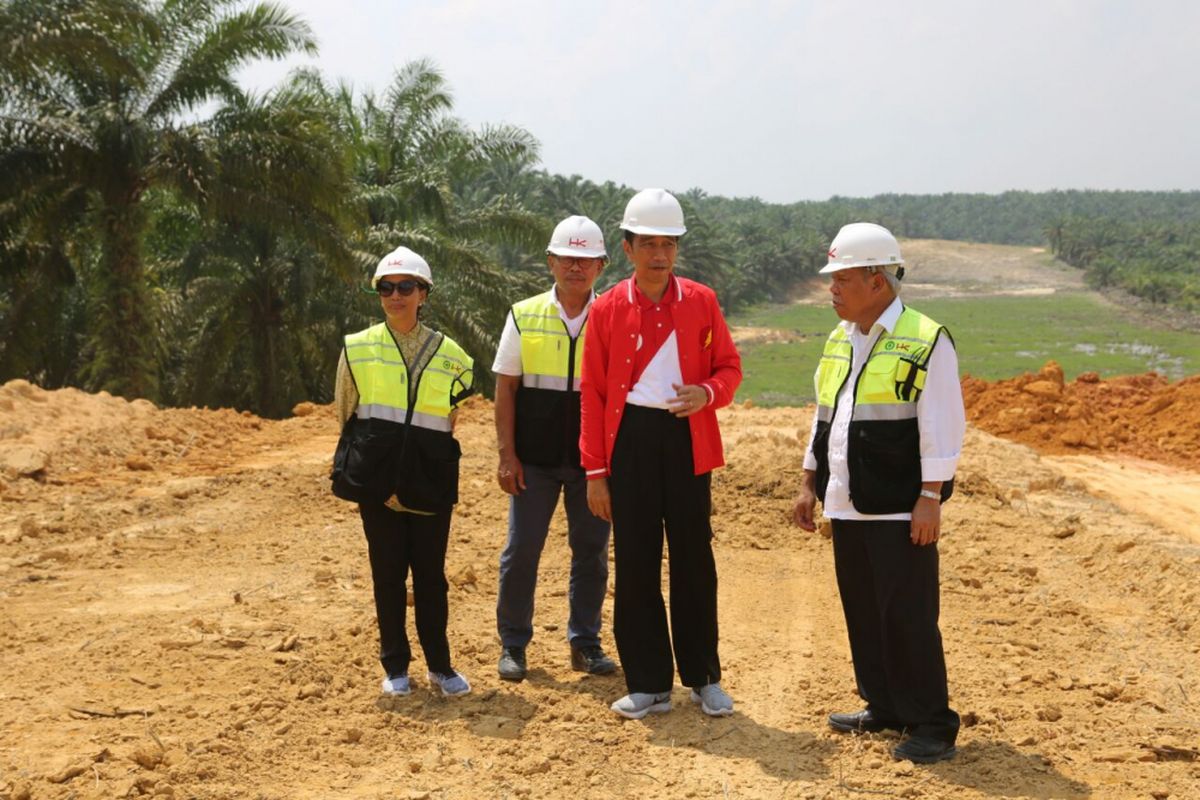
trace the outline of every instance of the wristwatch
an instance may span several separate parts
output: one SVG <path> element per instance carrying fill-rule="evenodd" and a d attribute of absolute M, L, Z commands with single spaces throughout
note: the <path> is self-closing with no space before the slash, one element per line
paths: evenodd
<path fill-rule="evenodd" d="M 937 500 L 940 502 L 941 498 L 940 493 L 927 489 L 922 488 L 919 493 L 921 497 Z"/>

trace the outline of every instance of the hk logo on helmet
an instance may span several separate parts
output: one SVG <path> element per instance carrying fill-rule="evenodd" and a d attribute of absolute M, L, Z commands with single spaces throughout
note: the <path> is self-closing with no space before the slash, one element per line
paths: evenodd
<path fill-rule="evenodd" d="M 829 259 L 836 259 L 836 247 L 830 249 L 827 254 Z"/>
<path fill-rule="evenodd" d="M 394 266 L 398 267 L 403 265 L 403 259 L 399 258 L 394 258 L 387 261 L 387 266 Z"/>
<path fill-rule="evenodd" d="M 583 248 L 588 246 L 587 239 L 582 239 L 573 238 L 568 241 L 569 246 L 574 247 L 579 247 Z"/>

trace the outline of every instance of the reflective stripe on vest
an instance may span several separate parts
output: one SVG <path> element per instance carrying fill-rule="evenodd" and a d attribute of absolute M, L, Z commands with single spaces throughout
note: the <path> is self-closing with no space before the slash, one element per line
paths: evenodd
<path fill-rule="evenodd" d="M 355 414 L 361 419 L 379 419 L 403 423 L 408 415 L 408 370 L 397 344 L 386 324 L 381 323 L 345 338 L 347 360 L 359 394 L 359 404 Z M 414 426 L 447 433 L 451 431 L 449 415 L 453 407 L 452 398 L 469 393 L 472 383 L 472 359 L 452 339 L 442 336 L 440 343 L 421 373 L 411 421 Z"/>
<path fill-rule="evenodd" d="M 355 414 L 361 419 L 381 419 L 404 424 L 407 414 L 407 409 L 378 404 L 364 404 L 360 403 Z M 441 417 L 414 411 L 411 422 L 415 426 L 449 433 L 451 429 L 448 417 Z"/>
<path fill-rule="evenodd" d="M 577 391 L 581 368 L 586 322 L 573 343 L 561 316 L 552 290 L 516 303 L 512 308 L 513 319 L 520 334 L 522 370 L 522 385 L 526 387 L 562 391 Z"/>

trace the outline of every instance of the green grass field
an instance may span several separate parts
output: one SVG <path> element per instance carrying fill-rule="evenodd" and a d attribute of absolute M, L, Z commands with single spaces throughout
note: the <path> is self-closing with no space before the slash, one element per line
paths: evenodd
<path fill-rule="evenodd" d="M 1174 380 L 1200 371 L 1200 334 L 1147 327 L 1088 293 L 1060 293 L 1041 296 L 1002 296 L 923 300 L 912 304 L 949 328 L 957 344 L 961 372 L 990 380 L 1038 370 L 1049 359 L 1060 363 L 1068 380 L 1085 371 L 1097 371 L 1102 377 L 1157 371 Z M 748 344 L 741 347 L 744 379 L 736 399 L 751 399 L 759 405 L 803 405 L 813 402 L 813 372 L 827 334 L 839 320 L 829 306 L 765 305 L 741 313 L 730 319 L 731 324 L 783 330 L 801 338 L 787 343 Z"/>

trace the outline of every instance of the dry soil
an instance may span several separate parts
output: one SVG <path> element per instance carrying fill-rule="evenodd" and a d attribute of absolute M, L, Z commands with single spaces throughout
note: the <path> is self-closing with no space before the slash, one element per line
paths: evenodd
<path fill-rule="evenodd" d="M 730 464 L 713 479 L 725 684 L 738 703 L 733 718 L 708 719 L 676 687 L 673 712 L 631 723 L 606 708 L 624 691 L 621 677 L 589 677 L 570 671 L 565 635 L 568 556 L 561 513 L 554 521 L 541 573 L 530 679 L 516 686 L 497 680 L 494 601 L 507 502 L 495 485 L 491 405 L 471 403 L 458 425 L 464 451 L 461 502 L 455 514 L 449 556 L 452 648 L 475 690 L 466 698 L 444 699 L 420 680 L 409 698 L 383 699 L 365 545 L 355 509 L 328 493 L 327 471 L 338 428 L 328 407 L 301 406 L 295 418 L 269 422 L 230 411 L 174 410 L 71 390 L 48 392 L 16 380 L 0 390 L 0 798 L 196 797 L 203 798 L 910 798 L 1196 798 L 1200 791 L 1200 548 L 1118 490 L 1103 500 L 1054 460 L 971 427 L 955 496 L 944 508 L 942 620 L 953 704 L 964 718 L 958 759 L 926 768 L 891 760 L 891 735 L 838 736 L 825 727 L 828 712 L 858 708 L 828 539 L 800 532 L 787 523 L 811 410 L 732 408 L 720 412 Z M 1169 459 L 1166 467 L 1197 481 L 1185 463 Z M 1107 465 L 1103 442 L 1087 456 Z"/>

